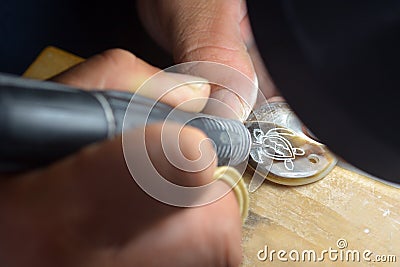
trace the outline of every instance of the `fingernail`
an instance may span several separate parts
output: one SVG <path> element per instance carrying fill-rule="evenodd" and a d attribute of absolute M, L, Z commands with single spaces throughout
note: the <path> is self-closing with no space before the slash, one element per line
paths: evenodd
<path fill-rule="evenodd" d="M 175 85 L 172 90 L 169 90 L 162 100 L 182 110 L 192 112 L 199 112 L 203 109 L 207 102 L 209 96 L 210 90 L 210 86 L 207 80 L 203 78 L 177 73 L 166 73 L 171 81 Z"/>
<path fill-rule="evenodd" d="M 208 96 L 209 91 L 210 87 L 206 79 L 198 77 L 177 73 L 167 72 L 161 71 L 148 79 L 136 92 L 141 95 L 149 97 L 154 99 L 158 99 L 168 94 L 173 94 L 177 97 L 183 99 L 190 98 L 194 96 Z"/>
<path fill-rule="evenodd" d="M 175 88 L 181 88 L 190 89 L 196 93 L 200 91 L 209 90 L 210 86 L 207 80 L 203 78 L 184 74 L 179 73 L 165 72 L 166 76 L 174 82 L 175 82 Z"/>
<path fill-rule="evenodd" d="M 206 108 L 203 110 L 207 113 L 218 116 L 226 118 L 232 118 L 242 120 L 246 118 L 249 112 L 244 106 L 243 102 L 238 95 L 231 91 L 227 89 L 219 89 L 211 94 L 210 97 L 211 98 L 207 104 Z"/>
<path fill-rule="evenodd" d="M 255 87 L 258 88 L 259 88 L 259 82 L 258 77 L 256 73 L 254 73 L 254 79 L 253 79 Z"/>
<path fill-rule="evenodd" d="M 210 85 L 206 79 L 189 75 L 177 73 L 161 71 L 150 78 L 145 82 L 142 85 L 136 92 L 141 95 L 155 100 L 160 101 L 183 110 L 191 112 L 200 112 L 204 107 L 208 98 L 210 90 Z"/>
<path fill-rule="evenodd" d="M 286 102 L 284 98 L 281 96 L 274 96 L 266 100 L 270 103 L 275 102 Z"/>

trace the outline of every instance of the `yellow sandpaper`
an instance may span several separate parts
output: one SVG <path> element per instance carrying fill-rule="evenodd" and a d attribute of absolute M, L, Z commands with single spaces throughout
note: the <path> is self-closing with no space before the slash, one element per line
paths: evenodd
<path fill-rule="evenodd" d="M 85 60 L 80 57 L 73 54 L 52 46 L 48 46 L 41 52 L 35 60 L 28 68 L 24 73 L 23 76 L 27 78 L 37 79 L 42 80 L 48 79 L 81 62 Z"/>

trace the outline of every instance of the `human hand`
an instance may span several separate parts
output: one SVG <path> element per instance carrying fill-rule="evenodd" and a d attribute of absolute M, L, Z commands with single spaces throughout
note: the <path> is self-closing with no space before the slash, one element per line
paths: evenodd
<path fill-rule="evenodd" d="M 214 203 L 197 208 L 178 208 L 169 206 L 159 202 L 147 195 L 133 180 L 126 166 L 121 144 L 121 137 L 89 146 L 76 153 L 45 168 L 7 177 L 0 177 L 0 261 L 4 266 L 184 266 L 237 266 L 241 260 L 240 240 L 240 219 L 239 210 L 232 192 Z M 158 70 L 125 51 L 111 50 L 96 56 L 54 78 L 55 81 L 83 88 L 92 88 L 101 89 L 110 88 L 123 90 L 134 89 L 144 80 Z M 170 164 L 163 153 L 161 142 L 161 125 L 155 124 L 146 127 L 146 147 L 155 168 L 171 181 L 180 184 L 190 183 L 194 185 L 207 183 L 211 181 L 216 164 L 212 145 L 204 141 L 205 135 L 194 128 L 184 127 L 179 138 L 180 150 L 190 161 L 206 155 L 211 163 L 206 169 L 193 173 L 179 170 Z M 175 106 L 187 100 L 208 96 L 209 86 L 193 89 L 182 87 L 162 97 L 162 101 Z M 186 106 L 188 110 L 199 111 L 205 103 Z M 157 97 L 163 93 L 156 90 L 146 93 L 150 96 Z M 162 85 L 169 79 L 179 79 L 183 77 L 166 75 Z M 225 183 L 217 181 L 216 185 L 220 188 L 228 187 Z M 137 133 L 133 130 L 132 137 Z"/>
<path fill-rule="evenodd" d="M 139 14 L 145 26 L 151 35 L 156 41 L 173 54 L 176 63 L 191 61 L 211 61 L 228 65 L 240 71 L 257 85 L 257 78 L 265 99 L 278 94 L 268 74 L 254 43 L 247 12 L 245 1 L 237 0 L 216 0 L 212 1 L 186 0 L 138 0 L 138 6 Z M 245 119 L 256 100 L 258 90 L 257 86 L 251 86 L 237 79 L 232 82 L 232 88 L 236 85 L 238 89 L 231 91 L 217 87 L 213 88 L 211 96 L 229 105 L 238 115 L 240 119 Z M 211 110 L 214 114 L 219 111 Z"/>

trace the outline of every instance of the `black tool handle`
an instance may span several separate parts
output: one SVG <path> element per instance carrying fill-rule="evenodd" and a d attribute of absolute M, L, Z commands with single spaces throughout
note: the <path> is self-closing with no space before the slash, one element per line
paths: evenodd
<path fill-rule="evenodd" d="M 146 123 L 152 123 L 165 120 L 171 120 L 197 127 L 206 133 L 209 138 L 213 140 L 217 153 L 219 165 L 235 165 L 247 159 L 250 148 L 250 137 L 248 131 L 240 121 L 224 119 L 203 114 L 197 114 L 174 110 L 169 106 L 144 97 L 124 92 L 112 91 L 87 91 L 69 87 L 55 83 L 30 80 L 0 74 L 0 123 L 1 127 L 0 136 L 0 172 L 6 172 L 19 171 L 44 165 L 70 154 L 91 143 L 103 140 L 121 133 L 123 129 L 130 129 Z M 131 114 L 124 119 L 126 112 Z"/>
<path fill-rule="evenodd" d="M 54 83 L 34 81 L 2 76 L 0 80 L 0 123 L 1 127 L 0 134 L 0 170 L 4 172 L 17 171 L 46 164 L 76 151 L 86 145 L 106 138 L 108 126 L 102 107 L 96 99 L 88 93 Z"/>

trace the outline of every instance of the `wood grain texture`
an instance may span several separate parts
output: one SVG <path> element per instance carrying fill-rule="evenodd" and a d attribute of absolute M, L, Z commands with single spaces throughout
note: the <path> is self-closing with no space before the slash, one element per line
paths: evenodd
<path fill-rule="evenodd" d="M 250 193 L 250 215 L 243 228 L 243 247 L 244 253 L 243 266 L 378 266 L 383 263 L 366 262 L 361 259 L 359 263 L 340 261 L 330 261 L 326 255 L 324 262 L 283 262 L 277 259 L 262 262 L 257 257 L 257 252 L 267 245 L 269 250 L 285 250 L 289 252 L 294 249 L 299 251 L 308 250 L 315 250 L 318 256 L 324 250 L 333 249 L 340 250 L 336 244 L 339 239 L 345 239 L 349 246 L 343 250 L 358 250 L 362 253 L 366 249 L 381 255 L 397 255 L 397 263 L 385 263 L 391 266 L 400 266 L 400 190 L 339 167 L 335 167 L 329 175 L 320 181 L 305 186 L 291 187 L 277 185 L 267 181 L 254 193 Z M 246 173 L 245 178 L 248 184 L 251 175 Z"/>

